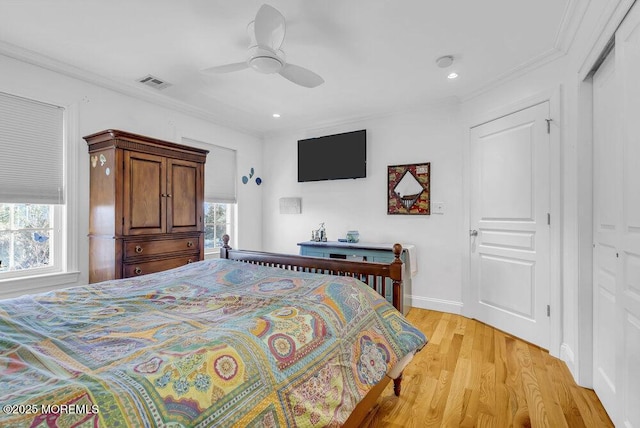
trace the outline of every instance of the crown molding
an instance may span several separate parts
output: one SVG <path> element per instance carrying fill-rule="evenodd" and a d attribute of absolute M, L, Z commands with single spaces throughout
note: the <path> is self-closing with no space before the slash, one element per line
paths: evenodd
<path fill-rule="evenodd" d="M 507 82 L 527 74 L 537 69 L 566 55 L 566 52 L 554 47 L 546 52 L 498 76 L 479 88 L 466 94 L 460 98 L 463 103 L 471 100 L 483 94 L 501 86 Z"/>
<path fill-rule="evenodd" d="M 474 90 L 467 93 L 460 97 L 463 103 L 473 99 L 502 85 L 507 82 L 527 74 L 537 69 L 566 55 L 574 42 L 577 32 L 583 20 L 591 0 L 569 0 L 565 8 L 558 31 L 552 48 L 533 58 L 492 79 L 485 84 Z"/>
<path fill-rule="evenodd" d="M 0 54 L 5 56 L 79 80 L 128 96 L 179 112 L 214 124 L 256 137 L 260 138 L 262 133 L 254 129 L 243 126 L 237 123 L 232 123 L 209 111 L 169 97 L 149 88 L 111 79 L 57 60 L 53 58 L 7 43 L 0 40 Z M 217 101 L 221 108 L 229 110 L 239 110 L 236 108 Z"/>
<path fill-rule="evenodd" d="M 587 10 L 592 0 L 570 0 L 565 8 L 560 27 L 555 40 L 554 47 L 566 53 L 571 47 L 575 39 L 578 30 L 582 23 Z"/>
<path fill-rule="evenodd" d="M 241 112 L 245 115 L 222 115 L 175 99 L 149 88 L 129 82 L 117 81 L 17 46 L 0 41 L 0 54 L 79 80 L 194 117 L 230 129 L 255 137 L 263 139 L 299 132 L 307 132 L 311 129 L 307 127 L 293 126 L 272 130 L 249 127 L 241 122 L 240 116 L 250 115 L 250 113 L 216 100 L 221 110 Z M 330 119 L 314 124 L 313 130 L 317 130 L 387 117 L 418 110 L 463 103 L 473 99 L 502 85 L 564 56 L 571 47 L 591 0 L 569 0 L 566 6 L 555 38 L 553 47 L 540 55 L 513 68 L 488 81 L 484 84 L 458 97 L 450 97 L 432 102 L 405 107 L 390 111 L 381 111 L 365 115 L 353 115 L 339 119 Z"/>
<path fill-rule="evenodd" d="M 367 121 L 384 119 L 404 114 L 408 114 L 423 111 L 440 109 L 446 107 L 458 106 L 461 104 L 458 97 L 450 96 L 433 101 L 420 103 L 389 111 L 381 111 L 365 115 L 352 115 L 344 118 L 321 121 L 316 122 L 313 127 L 305 126 L 293 126 L 270 131 L 265 131 L 262 135 L 263 139 L 268 139 L 291 135 L 304 133 L 309 135 L 321 133 L 328 129 L 342 127 Z"/>

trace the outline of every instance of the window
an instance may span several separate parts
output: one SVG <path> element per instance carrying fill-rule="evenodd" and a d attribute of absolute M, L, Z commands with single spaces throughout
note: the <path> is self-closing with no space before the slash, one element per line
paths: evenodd
<path fill-rule="evenodd" d="M 66 269 L 63 236 L 65 232 L 65 179 L 64 108 L 0 92 L 0 146 L 3 150 L 0 162 L 0 263 L 0 280 L 27 277 L 48 273 L 61 272 Z"/>
<path fill-rule="evenodd" d="M 217 253 L 222 245 L 222 236 L 225 234 L 232 235 L 233 217 L 234 204 L 216 203 L 211 203 L 205 202 L 205 225 L 204 240 L 205 254 L 210 254 Z"/>
<path fill-rule="evenodd" d="M 56 270 L 58 265 L 55 255 L 59 239 L 56 228 L 56 214 L 58 210 L 55 205 L 23 204 L 0 204 L 0 275 L 12 272 L 19 273 L 25 270 L 32 270 L 32 273 Z"/>
<path fill-rule="evenodd" d="M 202 148 L 209 151 L 205 165 L 204 212 L 205 210 L 204 241 L 205 256 L 219 256 L 219 249 L 222 245 L 222 235 L 227 234 L 233 237 L 235 225 L 236 189 L 237 176 L 236 169 L 236 150 L 206 143 L 193 139 L 183 138 L 182 140 L 185 145 Z"/>

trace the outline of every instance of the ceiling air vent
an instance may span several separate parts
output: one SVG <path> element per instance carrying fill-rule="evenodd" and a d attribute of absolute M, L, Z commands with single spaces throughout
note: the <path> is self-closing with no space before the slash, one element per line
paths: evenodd
<path fill-rule="evenodd" d="M 171 84 L 160 79 L 152 75 L 148 75 L 138 80 L 140 83 L 158 90 L 162 90 L 172 85 Z"/>

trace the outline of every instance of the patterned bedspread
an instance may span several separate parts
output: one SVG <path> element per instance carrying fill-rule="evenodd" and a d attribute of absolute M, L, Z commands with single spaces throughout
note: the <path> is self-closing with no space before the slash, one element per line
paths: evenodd
<path fill-rule="evenodd" d="M 0 301 L 0 426 L 120 427 L 167 426 L 238 426 L 242 427 L 335 426 L 342 424 L 356 405 L 399 359 L 424 347 L 425 336 L 373 290 L 351 278 L 300 273 L 224 260 L 208 260 L 157 274 L 78 287 L 55 292 Z"/>

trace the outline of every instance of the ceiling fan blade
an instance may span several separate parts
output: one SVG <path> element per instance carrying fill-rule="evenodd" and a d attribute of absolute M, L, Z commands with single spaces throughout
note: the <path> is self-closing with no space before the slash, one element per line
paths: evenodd
<path fill-rule="evenodd" d="M 320 76 L 313 72 L 305 68 L 295 65 L 291 64 L 287 64 L 278 72 L 284 77 L 292 82 L 304 87 L 313 88 L 320 85 L 325 82 Z"/>
<path fill-rule="evenodd" d="M 260 46 L 265 46 L 277 51 L 282 46 L 286 31 L 286 25 L 284 16 L 277 10 L 271 6 L 263 4 L 258 11 L 256 16 L 254 25 L 256 42 Z"/>
<path fill-rule="evenodd" d="M 241 63 L 236 63 L 219 66 L 212 67 L 202 70 L 203 73 L 209 73 L 213 74 L 226 73 L 238 71 L 248 68 L 247 62 L 239 62 Z"/>

